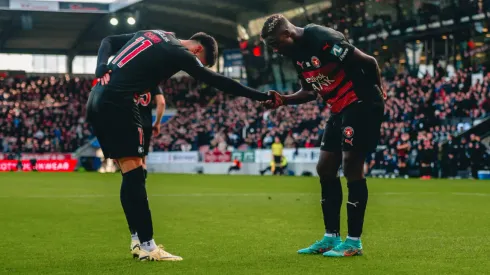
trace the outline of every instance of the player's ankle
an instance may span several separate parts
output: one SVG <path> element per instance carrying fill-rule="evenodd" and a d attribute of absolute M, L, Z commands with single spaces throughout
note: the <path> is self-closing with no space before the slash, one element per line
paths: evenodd
<path fill-rule="evenodd" d="M 358 237 L 355 237 L 347 236 L 347 240 L 348 239 L 355 241 L 358 241 L 362 238 Z"/>
<path fill-rule="evenodd" d="M 147 251 L 152 251 L 156 249 L 157 247 L 156 243 L 155 243 L 154 239 L 149 240 L 151 241 L 146 241 L 141 243 L 141 248 Z"/>
<path fill-rule="evenodd" d="M 134 241 L 138 241 L 139 243 L 139 240 L 137 232 L 133 234 L 132 232 L 131 236 L 131 240 Z"/>

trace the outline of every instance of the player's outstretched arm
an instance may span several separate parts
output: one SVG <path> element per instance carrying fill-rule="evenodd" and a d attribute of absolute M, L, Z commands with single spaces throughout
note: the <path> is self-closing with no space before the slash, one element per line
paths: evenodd
<path fill-rule="evenodd" d="M 317 92 L 311 91 L 302 88 L 293 94 L 289 95 L 282 95 L 275 91 L 270 91 L 271 98 L 262 104 L 267 108 L 274 109 L 284 105 L 296 105 L 306 103 L 315 100 L 317 97 Z"/>
<path fill-rule="evenodd" d="M 243 85 L 231 79 L 214 72 L 204 67 L 200 61 L 194 56 L 192 54 L 182 50 L 178 50 L 178 57 L 177 61 L 183 71 L 187 72 L 191 76 L 208 84 L 226 93 L 244 97 L 259 101 L 265 101 L 270 99 L 269 95 Z"/>
<path fill-rule="evenodd" d="M 294 105 L 306 103 L 317 99 L 317 93 L 314 91 L 310 91 L 306 90 L 302 87 L 300 90 L 293 94 L 283 96 L 285 101 L 284 102 L 285 105 Z"/>
<path fill-rule="evenodd" d="M 132 34 L 127 34 L 108 36 L 104 38 L 101 42 L 98 52 L 97 62 L 97 66 L 95 74 L 97 78 L 103 77 L 108 70 L 107 65 L 110 56 L 118 52 L 134 35 L 134 33 L 130 33 Z"/>

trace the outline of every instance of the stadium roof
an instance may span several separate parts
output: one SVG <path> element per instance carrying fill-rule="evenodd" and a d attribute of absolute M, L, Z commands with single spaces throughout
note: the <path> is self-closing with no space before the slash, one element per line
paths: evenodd
<path fill-rule="evenodd" d="M 111 34 L 129 33 L 138 29 L 150 29 L 157 28 L 175 32 L 178 37 L 186 38 L 199 31 L 204 31 L 215 36 L 222 47 L 237 47 L 237 25 L 242 23 L 245 27 L 250 20 L 268 15 L 275 12 L 280 12 L 307 4 L 326 1 L 314 0 L 287 0 L 281 1 L 271 0 L 145 0 L 113 13 L 89 12 L 63 12 L 55 11 L 51 12 L 14 10 L 6 9 L 0 10 L 0 52 L 59 54 L 96 54 L 101 38 Z M 130 14 L 136 17 L 138 23 L 133 26 L 126 24 L 126 19 Z M 109 19 L 114 15 L 119 18 L 119 23 L 116 27 L 109 24 Z M 2 3 L 8 0 L 0 0 L 0 7 Z"/>

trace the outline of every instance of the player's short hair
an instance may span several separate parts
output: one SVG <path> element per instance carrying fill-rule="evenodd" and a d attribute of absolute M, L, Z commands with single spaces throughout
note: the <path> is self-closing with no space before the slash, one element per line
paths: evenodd
<path fill-rule="evenodd" d="M 205 57 L 207 65 L 210 67 L 214 66 L 216 62 L 218 54 L 218 46 L 216 41 L 214 37 L 203 32 L 201 32 L 194 34 L 190 39 L 198 42 L 204 47 L 205 51 Z"/>
<path fill-rule="evenodd" d="M 287 24 L 288 20 L 281 14 L 276 14 L 269 16 L 264 23 L 261 33 L 261 37 L 264 39 L 268 37 L 268 36 L 272 34 L 282 26 L 286 24 Z"/>

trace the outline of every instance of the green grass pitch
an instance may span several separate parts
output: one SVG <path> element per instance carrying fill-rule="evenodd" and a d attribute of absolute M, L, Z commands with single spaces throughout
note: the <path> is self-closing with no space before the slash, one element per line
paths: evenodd
<path fill-rule="evenodd" d="M 154 224 L 156 242 L 164 244 L 167 250 L 184 258 L 182 262 L 143 263 L 132 259 L 129 253 L 129 235 L 119 200 L 120 175 L 80 173 L 66 174 L 32 173 L 0 173 L 0 273 L 7 274 L 285 274 L 490 274 L 490 181 L 448 180 L 406 180 L 368 179 L 369 199 L 363 238 L 365 255 L 361 257 L 334 259 L 319 256 L 297 255 L 296 251 L 321 238 L 323 233 L 320 203 L 320 188 L 317 178 L 283 177 L 179 175 L 150 174 L 147 183 Z M 342 211 L 342 236 L 346 234 L 345 206 Z M 345 204 L 347 194 L 343 178 Z"/>

